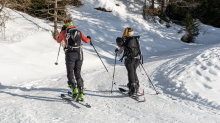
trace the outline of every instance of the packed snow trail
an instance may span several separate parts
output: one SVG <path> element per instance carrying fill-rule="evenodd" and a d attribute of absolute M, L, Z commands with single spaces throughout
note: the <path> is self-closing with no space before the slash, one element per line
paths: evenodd
<path fill-rule="evenodd" d="M 88 109 L 74 103 L 61 99 L 60 94 L 65 93 L 69 90 L 66 85 L 67 80 L 65 75 L 55 78 L 51 78 L 21 83 L 11 86 L 1 85 L 1 102 L 1 109 L 0 113 L 1 117 L 1 122 L 6 122 L 10 121 L 15 122 L 90 122 L 135 122 L 219 122 L 219 109 L 211 107 L 207 104 L 205 105 L 202 103 L 187 99 L 177 95 L 179 94 L 171 93 L 165 85 L 168 80 L 167 78 L 159 79 L 168 75 L 161 75 L 164 73 L 169 72 L 170 68 L 169 64 L 176 63 L 188 63 L 188 60 L 197 57 L 202 50 L 206 50 L 208 46 L 189 49 L 186 51 L 176 52 L 174 56 L 166 54 L 166 58 L 163 54 L 155 55 L 162 60 L 156 60 L 152 63 L 150 58 L 149 62 L 145 62 L 144 67 L 149 69 L 148 65 L 152 67 L 148 71 L 151 76 L 152 81 L 156 83 L 157 90 L 161 87 L 160 94 L 156 96 L 154 90 L 148 86 L 149 84 L 145 75 L 143 76 L 139 71 L 138 73 L 141 89 L 145 89 L 145 93 L 146 103 L 139 103 L 122 94 L 115 88 L 112 94 L 110 92 L 111 83 L 104 68 L 103 69 L 99 69 L 84 71 L 82 75 L 85 80 L 85 88 L 86 86 L 85 95 L 85 100 L 91 104 L 92 108 Z M 116 74 L 115 78 L 119 87 L 123 87 L 127 84 L 126 69 L 122 66 L 116 66 Z M 198 51 L 190 55 L 187 53 L 191 51 Z M 174 51 L 167 51 L 171 53 Z M 172 70 L 178 70 L 177 68 Z M 157 73 L 161 73 L 158 76 Z M 177 100 L 172 100 L 174 98 Z"/>
<path fill-rule="evenodd" d="M 146 103 L 139 103 L 118 92 L 118 90 L 114 90 L 112 95 L 110 92 L 111 83 L 108 78 L 108 74 L 105 74 L 105 69 L 94 69 L 96 70 L 84 71 L 83 76 L 86 81 L 85 84 L 86 89 L 85 92 L 85 100 L 91 103 L 92 108 L 90 109 L 82 107 L 74 103 L 61 99 L 60 94 L 68 91 L 69 90 L 66 86 L 66 76 L 62 76 L 48 79 L 21 83 L 13 86 L 9 86 L 1 85 L 1 109 L 0 113 L 1 117 L 1 122 L 56 122 L 106 122 L 104 121 L 113 122 L 184 122 L 219 122 L 219 110 L 211 109 L 207 106 L 204 106 L 199 103 L 192 101 L 187 101 L 179 99 L 175 100 L 170 99 L 168 94 L 162 93 L 156 96 L 153 90 L 148 87 L 148 83 L 145 76 L 140 76 L 140 73 L 138 73 L 140 80 L 141 88 L 145 90 Z M 117 85 L 123 87 L 126 85 L 126 76 L 120 78 L 120 75 L 116 74 L 116 77 L 118 81 Z M 125 74 L 126 72 L 125 68 L 119 65 L 116 69 L 117 73 Z M 146 62 L 143 66 L 147 67 L 150 63 Z M 174 59 L 180 59 L 183 57 L 171 57 Z M 154 63 L 159 65 L 160 61 Z M 163 73 L 167 71 L 159 71 Z M 161 80 L 159 83 L 163 83 Z"/>

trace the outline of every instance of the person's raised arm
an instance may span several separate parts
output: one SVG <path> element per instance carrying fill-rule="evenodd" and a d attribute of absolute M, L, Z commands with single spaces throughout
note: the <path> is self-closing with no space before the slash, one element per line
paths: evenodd
<path fill-rule="evenodd" d="M 82 37 L 82 41 L 86 42 L 84 43 L 89 43 L 90 41 L 90 39 L 86 37 L 85 36 L 81 31 Z"/>
<path fill-rule="evenodd" d="M 65 36 L 65 32 L 67 31 L 63 30 L 65 31 L 62 31 L 59 35 L 57 39 L 57 43 L 61 43 L 62 41 L 63 39 L 64 41 Z"/>

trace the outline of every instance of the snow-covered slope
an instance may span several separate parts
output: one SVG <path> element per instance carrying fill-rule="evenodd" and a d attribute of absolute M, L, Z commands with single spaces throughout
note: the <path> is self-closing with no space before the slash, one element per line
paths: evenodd
<path fill-rule="evenodd" d="M 82 71 L 82 75 L 86 89 L 85 92 L 85 100 L 91 104 L 92 108 L 90 109 L 81 106 L 75 103 L 64 100 L 60 98 L 60 94 L 68 92 L 65 64 L 65 56 L 63 51 L 61 50 L 58 61 L 59 65 L 54 65 L 57 58 L 59 45 L 52 37 L 52 23 L 45 20 L 38 19 L 17 11 L 8 9 L 13 16 L 6 26 L 6 39 L 0 39 L 0 123 L 17 122 L 60 122 L 127 122 L 135 122 L 139 123 L 154 122 L 158 122 L 162 123 L 167 122 L 216 122 L 220 122 L 219 112 L 220 108 L 219 103 L 220 89 L 218 79 L 220 76 L 220 58 L 219 39 L 220 29 L 215 28 L 205 25 L 201 26 L 201 33 L 197 39 L 195 44 L 185 44 L 179 40 L 183 33 L 177 33 L 181 27 L 172 23 L 172 28 L 166 28 L 166 26 L 149 20 L 146 21 L 142 19 L 141 8 L 142 1 L 128 0 L 83 0 L 84 6 L 79 8 L 70 7 L 69 11 L 76 26 L 87 36 L 91 36 L 94 45 L 108 69 L 109 73 L 107 73 L 92 46 L 88 44 L 83 43 L 84 59 Z M 123 32 L 126 27 L 133 27 L 135 35 L 141 35 L 140 41 L 142 50 L 144 57 L 144 66 L 156 89 L 160 94 L 156 96 L 153 88 L 143 70 L 137 69 L 140 85 L 140 90 L 145 89 L 146 103 L 139 103 L 119 93 L 117 87 L 122 87 L 126 88 L 127 80 L 127 72 L 122 62 L 117 61 L 115 77 L 116 87 L 115 85 L 112 95 L 110 92 L 112 81 L 109 75 L 112 75 L 113 71 L 116 44 L 115 43 L 116 38 L 122 36 Z M 107 13 L 93 9 L 96 7 L 104 7 L 108 10 L 112 10 L 113 12 Z M 119 6 L 114 5 L 119 4 Z"/>

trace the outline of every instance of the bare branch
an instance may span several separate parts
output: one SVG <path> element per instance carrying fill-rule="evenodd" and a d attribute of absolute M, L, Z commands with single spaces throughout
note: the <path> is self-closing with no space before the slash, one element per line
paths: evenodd
<path fill-rule="evenodd" d="M 1 13 L 2 12 L 4 7 L 5 7 L 7 2 L 9 1 L 7 0 L 0 0 L 1 7 L 0 12 Z"/>
<path fill-rule="evenodd" d="M 54 8 L 46 9 L 34 10 L 37 11 L 46 12 L 50 10 L 65 10 L 65 8 L 63 7 L 57 7 L 59 8 Z"/>
<path fill-rule="evenodd" d="M 0 14 L 0 31 L 2 35 L 3 39 L 5 39 L 5 23 L 9 20 L 11 15 L 10 14 L 7 10 L 2 9 L 1 13 Z"/>

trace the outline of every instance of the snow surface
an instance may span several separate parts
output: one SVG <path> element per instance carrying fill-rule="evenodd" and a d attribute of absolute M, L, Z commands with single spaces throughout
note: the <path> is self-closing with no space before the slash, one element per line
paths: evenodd
<path fill-rule="evenodd" d="M 220 41 L 219 37 L 220 33 L 220 29 L 201 24 L 200 34 L 194 44 L 187 44 L 180 41 L 181 36 L 185 33 L 177 33 L 182 27 L 171 23 L 172 28 L 166 28 L 165 24 L 153 23 L 152 19 L 146 21 L 142 19 L 141 10 L 143 1 L 127 0 L 83 0 L 84 6 L 79 8 L 70 7 L 69 11 L 75 24 L 83 33 L 92 37 L 92 42 L 99 53 L 109 72 L 109 75 L 106 71 L 92 46 L 88 44 L 83 43 L 84 58 L 82 70 L 82 75 L 86 89 L 85 91 L 85 100 L 93 107 L 89 109 L 73 102 L 67 101 L 60 98 L 60 94 L 68 92 L 65 64 L 65 56 L 63 50 L 60 51 L 58 65 L 54 65 L 57 59 L 59 45 L 52 37 L 53 23 L 40 19 L 35 18 L 23 13 L 13 10 L 7 9 L 12 14 L 11 19 L 6 25 L 6 39 L 0 39 L 0 123 L 35 122 L 40 123 L 59 122 L 86 122 L 90 123 L 97 122 L 116 122 L 159 123 L 176 122 L 193 123 L 197 122 L 202 123 L 220 123 L 220 98 L 220 85 L 218 81 L 220 74 Z M 144 66 L 152 82 L 156 89 L 160 94 L 155 96 L 155 91 L 149 82 L 143 70 L 137 69 L 140 85 L 140 90 L 145 89 L 146 103 L 139 103 L 125 96 L 118 91 L 117 87 L 122 87 L 126 88 L 127 80 L 127 72 L 122 62 L 117 61 L 115 77 L 116 86 L 114 86 L 113 93 L 110 93 L 112 80 L 108 75 L 112 76 L 115 56 L 114 51 L 116 47 L 115 38 L 122 36 L 124 29 L 129 26 L 133 28 L 135 35 L 140 35 L 140 41 L 142 50 L 144 57 Z M 104 7 L 108 10 L 112 10 L 112 13 L 107 13 L 93 9 L 96 7 Z"/>

